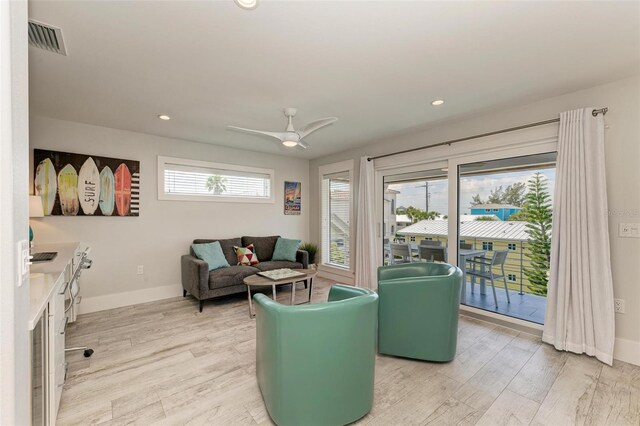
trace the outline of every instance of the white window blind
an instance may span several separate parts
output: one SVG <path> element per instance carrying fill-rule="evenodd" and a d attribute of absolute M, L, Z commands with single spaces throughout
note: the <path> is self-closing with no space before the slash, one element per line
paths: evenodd
<path fill-rule="evenodd" d="M 346 171 L 323 176 L 322 191 L 323 235 L 322 239 L 323 259 L 326 263 L 336 266 L 350 268 L 350 239 L 351 231 L 350 226 L 351 204 L 351 185 L 349 172 Z"/>
<path fill-rule="evenodd" d="M 159 157 L 159 199 L 189 200 L 238 201 L 253 201 L 258 202 L 273 201 L 272 187 L 273 177 L 273 170 L 191 160 L 163 157 Z"/>

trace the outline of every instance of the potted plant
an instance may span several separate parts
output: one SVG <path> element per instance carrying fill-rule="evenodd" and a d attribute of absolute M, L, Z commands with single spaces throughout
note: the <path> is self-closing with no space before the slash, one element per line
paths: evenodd
<path fill-rule="evenodd" d="M 300 250 L 303 250 L 308 252 L 309 256 L 309 264 L 312 269 L 316 269 L 316 263 L 315 265 L 316 255 L 318 250 L 318 246 L 312 243 L 308 242 L 305 242 L 307 243 L 303 243 L 300 247 Z"/>

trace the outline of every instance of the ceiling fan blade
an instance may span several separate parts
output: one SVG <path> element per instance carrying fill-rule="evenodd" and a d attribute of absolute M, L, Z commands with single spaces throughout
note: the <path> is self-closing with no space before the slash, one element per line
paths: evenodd
<path fill-rule="evenodd" d="M 245 128 L 234 126 L 227 126 L 227 129 L 230 130 L 242 132 L 252 134 L 258 135 L 262 135 L 272 137 L 282 141 L 286 133 L 278 132 L 273 132 L 263 131 Z"/>
<path fill-rule="evenodd" d="M 297 132 L 301 139 L 310 134 L 318 130 L 323 127 L 327 126 L 333 123 L 339 119 L 336 117 L 329 117 L 321 119 L 309 123 L 303 127 L 297 130 Z"/>
<path fill-rule="evenodd" d="M 308 149 L 309 147 L 309 145 L 305 142 L 303 140 L 299 140 L 298 142 L 298 146 L 304 149 Z"/>

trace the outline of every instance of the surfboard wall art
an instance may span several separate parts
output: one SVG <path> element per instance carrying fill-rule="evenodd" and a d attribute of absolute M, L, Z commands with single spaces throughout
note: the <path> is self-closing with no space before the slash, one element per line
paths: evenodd
<path fill-rule="evenodd" d="M 100 173 L 100 189 L 99 206 L 103 215 L 107 216 L 111 216 L 113 212 L 115 204 L 115 182 L 113 173 L 109 167 L 105 166 Z"/>
<path fill-rule="evenodd" d="M 51 215 L 57 194 L 57 176 L 53 164 L 49 158 L 46 158 L 38 163 L 36 169 L 34 176 L 34 184 L 35 194 L 42 196 L 44 215 Z"/>
<path fill-rule="evenodd" d="M 118 215 L 123 216 L 129 211 L 131 203 L 131 174 L 128 168 L 125 164 L 121 164 L 114 173 L 115 179 L 115 198 Z"/>
<path fill-rule="evenodd" d="M 81 216 L 139 216 L 140 176 L 140 161 L 128 160 L 74 153 L 34 149 L 34 189 L 36 194 L 42 196 L 45 215 Z"/>

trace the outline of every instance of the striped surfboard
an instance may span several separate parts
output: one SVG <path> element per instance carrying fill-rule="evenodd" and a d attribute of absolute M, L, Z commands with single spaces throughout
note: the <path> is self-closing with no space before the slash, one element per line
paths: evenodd
<path fill-rule="evenodd" d="M 103 215 L 107 216 L 111 216 L 113 213 L 115 205 L 115 188 L 114 175 L 110 168 L 106 165 L 100 173 L 100 189 L 99 206 Z"/>
<path fill-rule="evenodd" d="M 90 156 L 83 164 L 78 175 L 78 193 L 80 205 L 84 214 L 87 215 L 93 215 L 98 207 L 100 192 L 100 177 L 98 169 L 93 159 Z"/>
<path fill-rule="evenodd" d="M 114 174 L 115 180 L 115 202 L 118 215 L 123 216 L 127 215 L 129 213 L 131 200 L 131 174 L 126 164 L 122 163 L 116 170 Z"/>
<path fill-rule="evenodd" d="M 34 182 L 35 194 L 42 196 L 44 215 L 51 215 L 55 202 L 57 191 L 57 180 L 54 166 L 49 158 L 43 160 L 38 164 L 35 175 Z"/>
<path fill-rule="evenodd" d="M 130 212 L 132 216 L 139 216 L 139 201 L 140 185 L 140 181 L 139 172 L 137 172 L 132 174 L 131 185 L 131 208 Z"/>
<path fill-rule="evenodd" d="M 78 191 L 78 176 L 74 167 L 67 163 L 58 174 L 58 193 L 61 206 L 62 214 L 66 216 L 76 216 L 79 210 Z"/>

